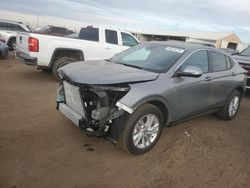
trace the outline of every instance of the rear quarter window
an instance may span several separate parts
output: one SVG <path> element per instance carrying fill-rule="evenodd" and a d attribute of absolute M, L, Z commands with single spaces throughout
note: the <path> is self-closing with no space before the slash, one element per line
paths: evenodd
<path fill-rule="evenodd" d="M 221 54 L 222 53 L 214 52 L 210 51 L 209 54 L 209 58 L 211 66 L 212 71 L 214 72 L 223 71 L 227 70 L 227 64 L 225 55 Z"/>

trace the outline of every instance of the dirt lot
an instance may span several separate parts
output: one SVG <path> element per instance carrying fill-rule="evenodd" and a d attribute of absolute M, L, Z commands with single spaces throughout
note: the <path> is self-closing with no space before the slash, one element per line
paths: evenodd
<path fill-rule="evenodd" d="M 244 97 L 238 116 L 233 121 L 227 122 L 221 120 L 212 115 L 201 117 L 173 127 L 164 129 L 161 138 L 153 150 L 142 156 L 132 156 L 126 153 L 118 147 L 113 145 L 108 141 L 103 141 L 99 139 L 86 137 L 78 128 L 55 109 L 55 101 L 56 89 L 58 84 L 50 74 L 38 71 L 34 68 L 17 62 L 11 57 L 7 60 L 0 60 L 0 188 L 54 187 L 66 188 L 73 187 L 77 188 L 88 187 L 189 187 L 250 187 L 250 94 Z M 183 133 L 188 132 L 190 137 Z"/>

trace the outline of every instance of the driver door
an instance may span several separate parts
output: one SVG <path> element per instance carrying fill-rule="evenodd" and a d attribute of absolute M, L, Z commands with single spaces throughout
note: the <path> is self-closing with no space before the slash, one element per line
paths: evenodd
<path fill-rule="evenodd" d="M 211 73 L 209 73 L 208 53 L 205 49 L 194 53 L 181 65 L 178 71 L 182 71 L 189 66 L 193 66 L 198 68 L 202 70 L 202 74 L 199 78 L 191 77 L 179 77 L 177 76 L 173 78 L 174 83 L 177 102 L 176 113 L 175 111 L 176 116 L 175 119 L 177 120 L 193 115 L 202 111 L 209 107 L 209 95 L 211 88 Z"/>

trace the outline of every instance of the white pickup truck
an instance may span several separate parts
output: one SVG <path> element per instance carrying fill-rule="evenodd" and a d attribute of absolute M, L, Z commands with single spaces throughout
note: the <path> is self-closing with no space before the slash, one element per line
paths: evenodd
<path fill-rule="evenodd" d="M 95 27 L 90 26 L 81 29 L 79 35 L 78 39 L 66 38 L 67 37 L 50 36 L 41 34 L 31 33 L 19 33 L 17 37 L 17 41 L 15 53 L 16 58 L 23 63 L 30 65 L 38 66 L 38 68 L 44 71 L 48 71 L 52 70 L 53 75 L 58 79 L 57 70 L 62 66 L 72 62 L 79 61 L 95 60 L 108 59 L 120 52 L 126 49 L 139 43 L 137 39 L 131 34 L 125 31 L 122 31 L 118 29 L 99 27 Z"/>

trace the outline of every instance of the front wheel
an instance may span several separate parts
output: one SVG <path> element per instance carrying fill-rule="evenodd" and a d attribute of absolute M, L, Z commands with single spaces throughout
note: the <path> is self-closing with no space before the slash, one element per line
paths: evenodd
<path fill-rule="evenodd" d="M 151 104 L 145 104 L 139 108 L 133 113 L 129 116 L 127 121 L 124 126 L 125 126 L 120 143 L 121 146 L 127 151 L 133 154 L 138 155 L 143 154 L 150 150 L 157 142 L 160 136 L 163 124 L 163 116 L 160 110 L 155 106 Z"/>
<path fill-rule="evenodd" d="M 61 57 L 57 59 L 54 63 L 52 68 L 52 72 L 53 76 L 59 80 L 60 80 L 59 76 L 58 75 L 57 70 L 63 66 L 64 66 L 70 63 L 77 61 L 77 59 L 76 58 L 68 57 Z"/>
<path fill-rule="evenodd" d="M 236 90 L 234 91 L 233 92 L 229 98 L 227 102 L 222 110 L 218 112 L 218 116 L 222 119 L 227 120 L 232 120 L 236 115 L 239 109 L 240 105 L 241 97 L 241 93 L 240 95 L 239 91 Z"/>

